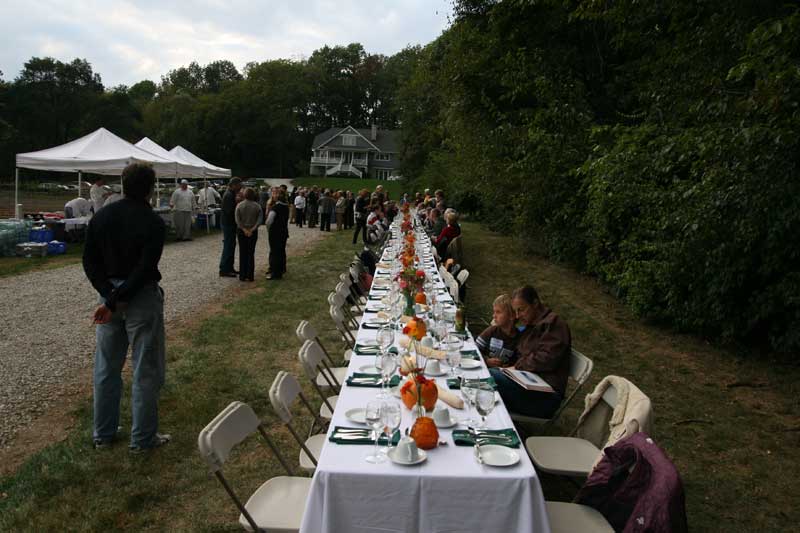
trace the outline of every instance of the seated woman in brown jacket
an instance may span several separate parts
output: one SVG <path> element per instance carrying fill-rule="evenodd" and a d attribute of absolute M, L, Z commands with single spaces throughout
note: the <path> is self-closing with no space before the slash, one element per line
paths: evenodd
<path fill-rule="evenodd" d="M 551 310 L 542 304 L 535 289 L 529 285 L 513 291 L 512 303 L 516 316 L 520 333 L 517 339 L 517 358 L 514 368 L 536 373 L 554 389 L 553 393 L 526 390 L 503 374 L 500 368 L 491 368 L 490 372 L 497 382 L 497 388 L 508 410 L 513 413 L 542 418 L 550 418 L 560 405 L 565 393 L 569 371 L 571 347 L 571 335 L 567 323 Z"/>

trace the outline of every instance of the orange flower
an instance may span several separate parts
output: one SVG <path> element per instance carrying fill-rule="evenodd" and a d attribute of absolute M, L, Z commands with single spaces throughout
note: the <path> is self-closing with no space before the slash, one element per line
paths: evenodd
<path fill-rule="evenodd" d="M 426 327 L 425 323 L 421 320 L 415 317 L 408 321 L 406 325 L 403 329 L 403 333 L 419 341 L 426 335 Z"/>

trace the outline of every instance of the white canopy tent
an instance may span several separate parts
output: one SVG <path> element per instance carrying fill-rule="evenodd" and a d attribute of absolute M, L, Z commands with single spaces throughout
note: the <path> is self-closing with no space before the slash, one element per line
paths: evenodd
<path fill-rule="evenodd" d="M 231 177 L 231 173 L 230 169 L 218 167 L 209 163 L 179 145 L 172 148 L 169 152 L 192 164 L 201 166 L 205 168 L 207 177 Z"/>
<path fill-rule="evenodd" d="M 123 169 L 132 162 L 144 162 L 152 165 L 157 176 L 174 175 L 177 171 L 177 164 L 172 158 L 165 158 L 129 143 L 103 127 L 85 136 L 62 145 L 35 152 L 16 154 L 15 185 L 15 204 L 14 209 L 17 219 L 21 216 L 19 209 L 19 168 L 78 173 L 78 192 L 80 196 L 81 172 L 87 172 L 105 175 L 121 175 Z"/>
<path fill-rule="evenodd" d="M 204 170 L 203 165 L 196 164 L 183 158 L 178 154 L 169 151 L 147 137 L 144 137 L 134 145 L 137 147 L 143 149 L 160 157 L 176 163 L 176 175 L 197 178 L 204 178 Z"/>

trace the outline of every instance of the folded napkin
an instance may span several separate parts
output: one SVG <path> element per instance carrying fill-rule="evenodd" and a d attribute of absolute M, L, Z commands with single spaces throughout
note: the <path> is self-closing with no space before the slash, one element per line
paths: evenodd
<path fill-rule="evenodd" d="M 447 378 L 447 384 L 449 388 L 455 390 L 459 390 L 461 383 L 459 378 Z M 493 377 L 487 377 L 489 378 L 484 378 L 480 380 L 483 383 L 489 383 L 495 391 L 496 389 L 496 383 Z"/>
<path fill-rule="evenodd" d="M 380 351 L 380 347 L 376 345 L 366 344 L 362 344 L 356 343 L 354 349 L 354 353 L 358 355 L 369 355 L 373 356 L 377 355 Z"/>
<path fill-rule="evenodd" d="M 366 373 L 355 372 L 347 379 L 346 384 L 353 387 L 380 387 L 382 382 L 382 378 L 380 374 Z M 401 379 L 399 375 L 394 375 L 389 380 L 388 387 L 393 387 L 399 385 Z"/>
<path fill-rule="evenodd" d="M 478 351 L 473 349 L 462 349 L 461 352 L 462 358 L 471 359 L 480 359 L 480 356 Z"/>
<path fill-rule="evenodd" d="M 375 301 L 379 301 L 383 299 L 383 296 L 374 295 L 370 295 L 369 297 L 368 295 L 368 300 Z"/>
<path fill-rule="evenodd" d="M 438 394 L 438 399 L 457 409 L 462 409 L 464 406 L 464 401 L 459 397 L 453 393 L 437 384 Z"/>
<path fill-rule="evenodd" d="M 328 441 L 340 444 L 352 444 L 363 445 L 376 443 L 372 436 L 373 430 L 366 428 L 351 428 L 336 426 L 330 435 Z M 397 445 L 400 439 L 400 431 L 396 430 L 392 436 L 392 445 Z M 381 434 L 378 440 L 378 445 L 387 445 L 387 440 L 385 434 Z"/>
<path fill-rule="evenodd" d="M 377 330 L 387 326 L 390 327 L 393 325 L 388 320 L 383 322 L 365 322 L 361 324 L 361 327 L 365 329 L 372 329 Z"/>
<path fill-rule="evenodd" d="M 427 358 L 432 359 L 444 360 L 446 357 L 446 352 L 439 350 L 434 349 L 417 343 L 416 349 L 419 354 Z M 404 335 L 399 341 L 400 347 L 407 348 L 410 343 L 410 338 Z"/>
<path fill-rule="evenodd" d="M 516 448 L 520 447 L 520 441 L 513 428 L 498 430 L 476 430 L 478 437 L 482 444 L 493 444 Z M 474 446 L 475 443 L 472 436 L 468 430 L 460 429 L 452 430 L 453 441 L 458 446 Z"/>

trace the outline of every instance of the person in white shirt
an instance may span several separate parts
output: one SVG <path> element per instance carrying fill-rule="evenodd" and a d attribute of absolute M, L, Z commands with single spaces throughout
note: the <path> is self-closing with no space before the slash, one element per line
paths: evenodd
<path fill-rule="evenodd" d="M 112 191 L 110 195 L 106 199 L 104 203 L 104 207 L 122 199 L 123 198 L 121 185 L 115 184 L 111 186 Z"/>
<path fill-rule="evenodd" d="M 194 193 L 188 189 L 188 181 L 184 179 L 180 182 L 180 187 L 173 192 L 170 201 L 170 206 L 173 210 L 173 218 L 176 234 L 176 241 L 192 240 L 191 233 L 192 213 L 196 209 L 197 205 L 196 199 Z"/>
<path fill-rule="evenodd" d="M 219 193 L 209 184 L 208 186 L 200 190 L 198 194 L 198 207 L 203 210 L 208 207 L 212 205 L 221 205 L 221 197 Z"/>
<path fill-rule="evenodd" d="M 90 189 L 90 196 L 93 206 L 94 213 L 97 213 L 103 206 L 106 199 L 110 194 L 105 188 L 105 181 L 103 177 L 98 177 Z"/>
<path fill-rule="evenodd" d="M 81 197 L 78 197 L 66 203 L 64 209 L 65 213 L 65 217 L 69 219 L 87 216 L 91 213 L 91 203 L 87 200 Z"/>
<path fill-rule="evenodd" d="M 297 196 L 294 201 L 295 209 L 295 219 L 298 227 L 303 228 L 306 203 L 305 192 L 305 188 L 299 191 Z"/>

